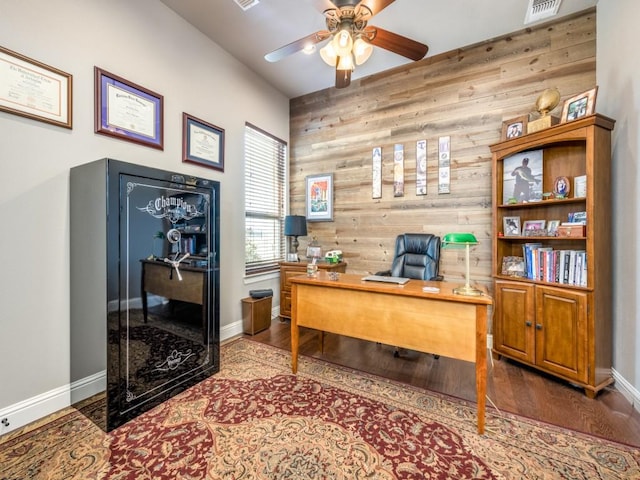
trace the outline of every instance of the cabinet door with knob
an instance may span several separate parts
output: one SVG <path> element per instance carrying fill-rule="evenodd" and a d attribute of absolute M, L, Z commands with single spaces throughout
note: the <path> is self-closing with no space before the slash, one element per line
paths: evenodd
<path fill-rule="evenodd" d="M 535 292 L 536 318 L 535 330 L 536 334 L 536 364 L 546 370 L 580 382 L 587 382 L 587 336 L 587 293 L 545 286 L 536 286 Z"/>
<path fill-rule="evenodd" d="M 587 319 L 588 297 L 587 293 L 545 286 L 536 286 L 520 282 L 496 281 L 496 300 L 502 307 L 496 313 L 494 320 L 494 351 L 573 381 L 587 383 L 589 362 L 588 355 Z"/>
<path fill-rule="evenodd" d="M 494 333 L 494 348 L 499 351 L 515 359 L 533 364 L 535 360 L 535 334 L 532 326 L 535 314 L 534 303 L 534 285 L 519 282 L 497 281 L 495 290 L 496 302 L 505 307 L 496 311 L 493 327 Z"/>

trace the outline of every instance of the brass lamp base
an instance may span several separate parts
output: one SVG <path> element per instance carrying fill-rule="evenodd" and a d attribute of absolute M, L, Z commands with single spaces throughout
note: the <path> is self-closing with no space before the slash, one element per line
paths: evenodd
<path fill-rule="evenodd" d="M 453 293 L 456 294 L 470 296 L 481 296 L 483 293 L 479 290 L 469 285 L 463 285 L 465 286 L 458 287 L 454 289 L 453 288 Z"/>

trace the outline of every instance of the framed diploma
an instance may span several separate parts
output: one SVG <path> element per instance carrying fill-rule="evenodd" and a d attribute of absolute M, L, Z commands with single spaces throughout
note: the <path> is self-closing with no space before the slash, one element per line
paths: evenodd
<path fill-rule="evenodd" d="M 95 132 L 158 149 L 163 150 L 163 96 L 142 87 L 101 69 L 95 66 Z"/>
<path fill-rule="evenodd" d="M 218 127 L 183 112 L 183 162 L 192 163 L 217 170 L 224 171 L 224 129 Z"/>
<path fill-rule="evenodd" d="M 0 46 L 0 110 L 32 119 L 71 129 L 72 125 L 72 75 L 39 62 Z"/>

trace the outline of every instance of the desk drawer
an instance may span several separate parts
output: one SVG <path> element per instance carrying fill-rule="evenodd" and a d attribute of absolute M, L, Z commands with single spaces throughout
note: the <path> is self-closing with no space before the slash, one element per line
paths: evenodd
<path fill-rule="evenodd" d="M 180 271 L 183 280 L 180 281 L 175 270 L 171 271 L 171 268 L 163 265 L 146 265 L 144 272 L 144 291 L 171 299 L 203 305 L 203 297 L 205 276 L 205 272 L 198 272 L 183 270 Z"/>

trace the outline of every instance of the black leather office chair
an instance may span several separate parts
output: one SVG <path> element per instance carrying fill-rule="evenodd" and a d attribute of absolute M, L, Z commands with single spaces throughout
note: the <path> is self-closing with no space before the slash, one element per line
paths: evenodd
<path fill-rule="evenodd" d="M 379 275 L 410 278 L 421 280 L 443 281 L 443 277 L 439 273 L 439 265 L 441 238 L 433 234 L 419 233 L 406 233 L 397 236 L 396 240 L 394 256 L 391 269 L 376 273 Z M 399 350 L 396 346 L 394 353 L 394 357 L 399 357 Z M 434 358 L 438 359 L 440 355 L 434 355 Z"/>
<path fill-rule="evenodd" d="M 433 280 L 440 281 L 444 279 L 439 274 L 439 265 L 441 238 L 433 234 L 421 233 L 406 233 L 397 236 L 396 240 L 394 256 L 391 269 L 376 274 L 380 275 L 402 277 L 423 280 Z"/>

